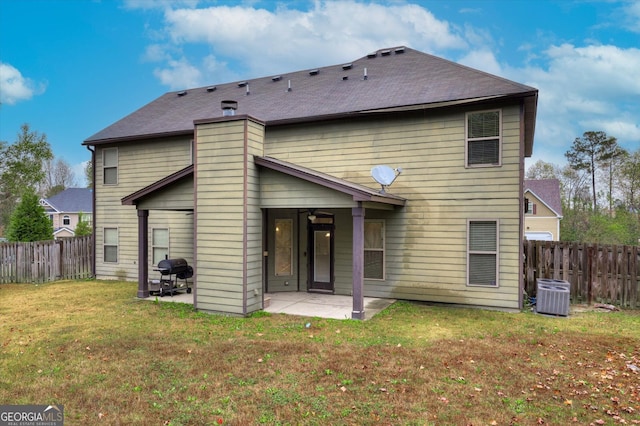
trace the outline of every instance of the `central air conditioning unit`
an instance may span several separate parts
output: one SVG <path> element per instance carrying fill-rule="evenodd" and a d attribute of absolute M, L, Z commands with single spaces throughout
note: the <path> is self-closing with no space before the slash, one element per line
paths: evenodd
<path fill-rule="evenodd" d="M 566 281 L 543 279 L 539 279 L 537 282 L 536 309 L 536 313 L 542 313 L 554 315 L 568 316 L 569 312 L 570 298 L 570 284 Z"/>

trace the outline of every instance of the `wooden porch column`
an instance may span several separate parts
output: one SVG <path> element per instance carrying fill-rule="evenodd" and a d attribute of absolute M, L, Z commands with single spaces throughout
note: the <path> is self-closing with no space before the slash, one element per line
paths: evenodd
<path fill-rule="evenodd" d="M 149 210 L 137 210 L 138 220 L 138 287 L 137 298 L 145 298 L 149 297 L 148 274 L 148 222 Z"/>
<path fill-rule="evenodd" d="M 358 207 L 352 208 L 353 226 L 353 265 L 352 263 L 353 270 L 352 274 L 353 280 L 353 286 L 352 293 L 353 302 L 352 319 L 356 319 L 365 320 L 363 292 L 364 280 L 364 220 L 365 210 L 359 202 Z"/>

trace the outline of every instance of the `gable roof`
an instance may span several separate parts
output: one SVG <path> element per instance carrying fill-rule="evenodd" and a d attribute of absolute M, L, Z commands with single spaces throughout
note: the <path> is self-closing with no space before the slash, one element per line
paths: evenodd
<path fill-rule="evenodd" d="M 93 211 L 93 199 L 92 190 L 89 188 L 68 188 L 53 196 L 42 200 L 45 202 L 58 212 L 75 213 L 83 212 L 90 213 Z"/>
<path fill-rule="evenodd" d="M 530 192 L 550 209 L 559 217 L 563 217 L 562 208 L 562 204 L 560 192 L 560 184 L 558 179 L 537 179 L 533 180 L 524 180 L 524 192 Z"/>
<path fill-rule="evenodd" d="M 370 188 L 311 169 L 271 157 L 264 157 L 254 156 L 254 161 L 256 165 L 260 166 L 292 176 L 352 196 L 354 201 L 361 201 L 374 202 L 392 205 L 405 206 L 406 199 L 392 194 L 379 192 Z"/>
<path fill-rule="evenodd" d="M 349 63 L 287 73 L 242 81 L 167 93 L 85 140 L 83 144 L 88 145 L 162 136 L 192 134 L 195 120 L 222 116 L 221 102 L 228 99 L 238 102 L 237 113 L 256 117 L 268 126 L 293 122 L 300 122 L 339 117 L 352 114 L 431 108 L 499 99 L 522 99 L 525 105 L 525 155 L 531 156 L 537 104 L 537 89 L 405 47 L 379 50 Z"/>
<path fill-rule="evenodd" d="M 185 178 L 193 177 L 194 169 L 194 165 L 192 164 L 165 177 L 137 191 L 122 198 L 120 202 L 124 205 L 135 205 L 146 197 L 153 194 L 157 191 L 163 190 L 175 183 L 180 181 Z"/>
<path fill-rule="evenodd" d="M 392 205 L 404 206 L 407 199 L 388 193 L 381 193 L 368 187 L 337 178 L 333 176 L 274 158 L 254 156 L 254 161 L 256 165 L 273 170 L 347 194 L 352 196 L 355 201 L 363 201 L 374 202 Z M 120 202 L 124 205 L 134 205 L 146 197 L 164 189 L 181 180 L 193 176 L 194 166 L 190 165 L 143 188 L 122 198 Z"/>

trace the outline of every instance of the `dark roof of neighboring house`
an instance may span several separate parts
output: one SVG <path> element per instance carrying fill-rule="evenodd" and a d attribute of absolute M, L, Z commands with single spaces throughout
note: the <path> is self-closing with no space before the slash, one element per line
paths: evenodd
<path fill-rule="evenodd" d="M 236 113 L 250 115 L 269 125 L 326 119 L 356 114 L 433 108 L 500 99 L 523 99 L 525 106 L 525 129 L 526 155 L 531 155 L 537 104 L 537 89 L 405 47 L 382 49 L 349 63 L 287 73 L 242 81 L 167 93 L 85 140 L 83 144 L 88 145 L 153 137 L 193 133 L 194 121 L 222 116 L 221 101 L 232 100 L 238 103 Z"/>
<path fill-rule="evenodd" d="M 68 188 L 53 196 L 47 199 L 44 199 L 49 205 L 59 212 L 74 213 L 84 212 L 91 213 L 93 210 L 93 201 L 92 190 L 89 188 Z"/>
<path fill-rule="evenodd" d="M 525 192 L 529 191 L 540 200 L 544 203 L 559 216 L 563 216 L 562 209 L 562 205 L 560 191 L 560 184 L 558 179 L 538 179 L 534 180 L 524 180 L 524 190 Z"/>

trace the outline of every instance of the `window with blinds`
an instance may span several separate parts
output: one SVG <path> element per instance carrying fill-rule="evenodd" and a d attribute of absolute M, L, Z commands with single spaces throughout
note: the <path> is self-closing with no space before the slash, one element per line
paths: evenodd
<path fill-rule="evenodd" d="M 118 228 L 104 228 L 103 231 L 103 261 L 106 263 L 118 263 Z"/>
<path fill-rule="evenodd" d="M 467 167 L 482 166 L 499 166 L 501 163 L 501 114 L 499 110 L 489 111 L 467 113 L 466 118 L 466 163 Z"/>
<path fill-rule="evenodd" d="M 498 286 L 498 221 L 494 220 L 470 220 L 468 223 L 468 245 L 467 268 L 467 284 L 481 286 Z"/>
<path fill-rule="evenodd" d="M 118 148 L 105 148 L 102 153 L 103 159 L 103 184 L 108 185 L 116 185 L 118 182 Z"/>
<path fill-rule="evenodd" d="M 289 276 L 293 275 L 293 221 L 290 219 L 275 219 L 275 276 Z"/>
<path fill-rule="evenodd" d="M 370 279 L 385 280 L 384 256 L 385 254 L 384 241 L 384 221 L 380 220 L 365 220 L 364 227 L 364 279 Z"/>
<path fill-rule="evenodd" d="M 157 265 L 161 261 L 169 257 L 169 228 L 154 228 L 152 231 L 152 264 Z"/>

